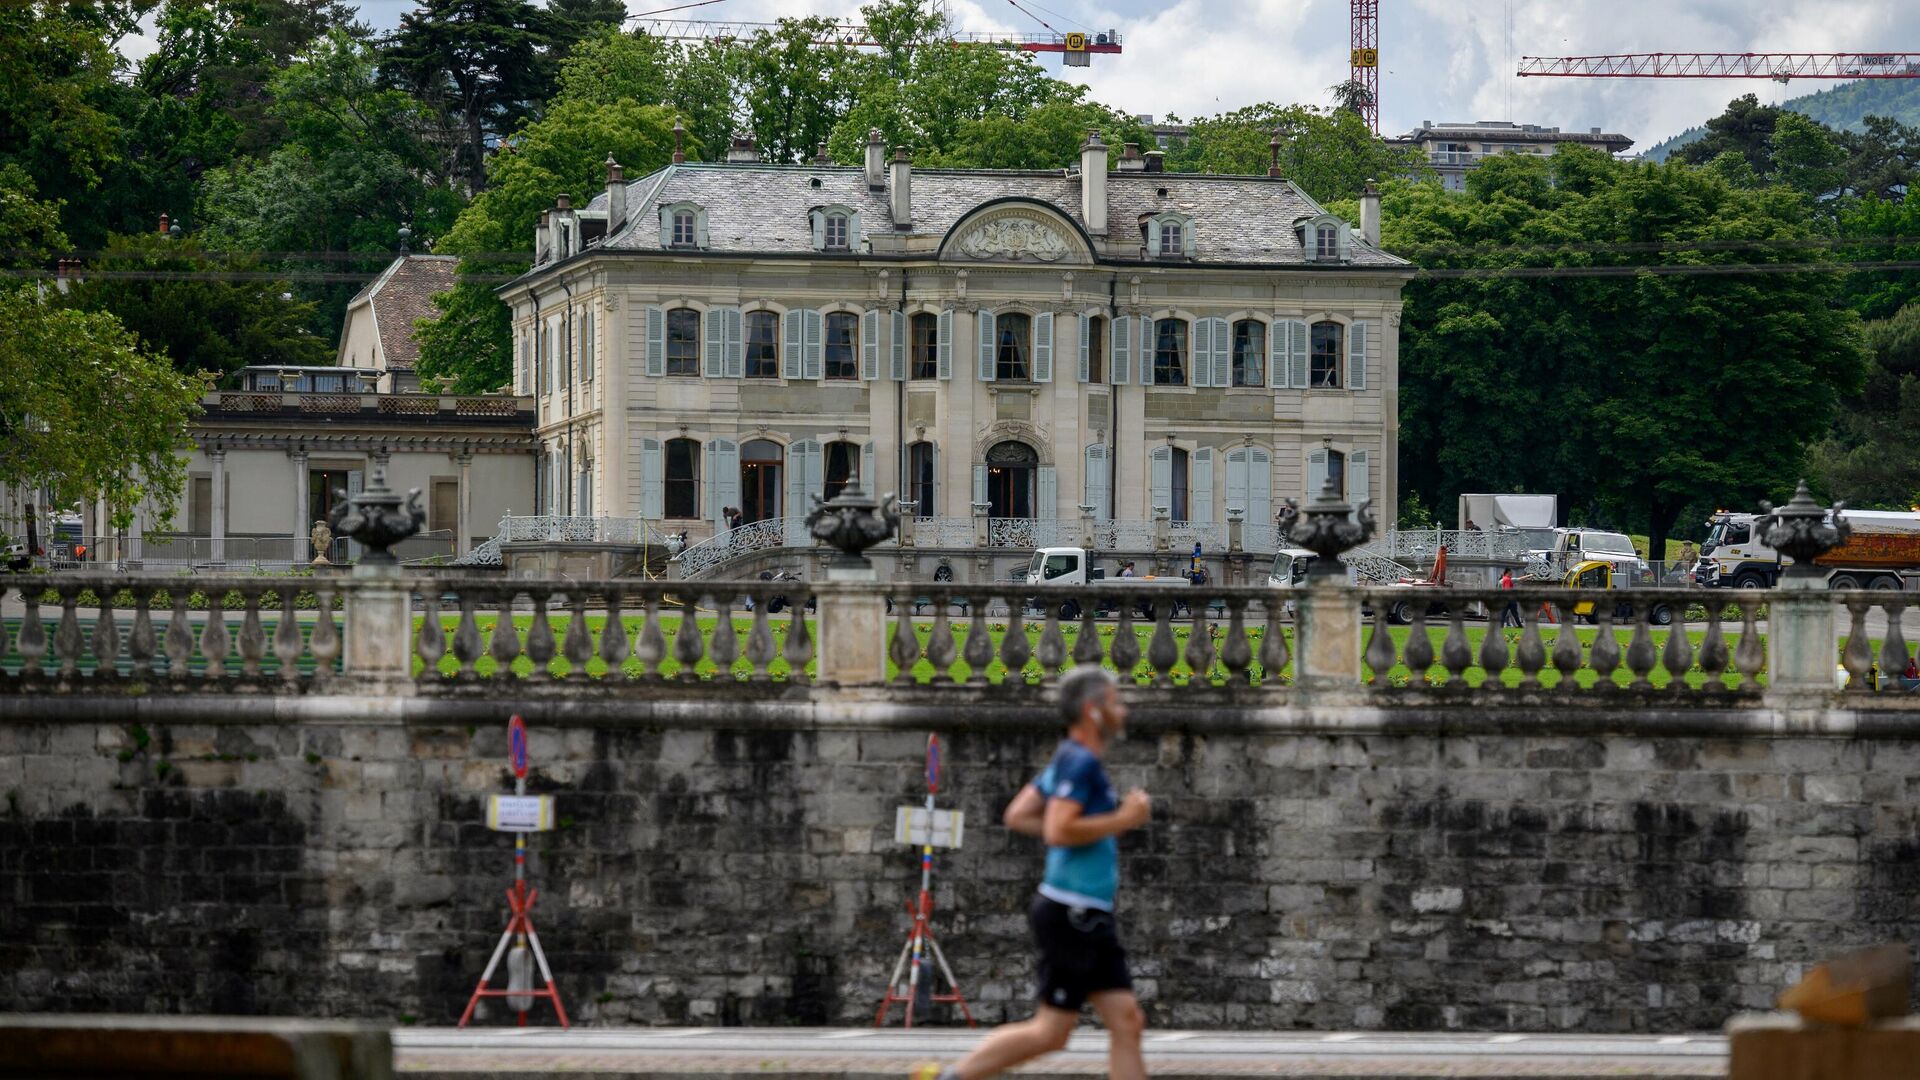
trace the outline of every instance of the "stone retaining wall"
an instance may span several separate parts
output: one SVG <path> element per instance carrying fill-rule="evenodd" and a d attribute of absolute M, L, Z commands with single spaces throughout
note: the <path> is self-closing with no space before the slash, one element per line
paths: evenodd
<path fill-rule="evenodd" d="M 1807 962 L 1871 942 L 1920 940 L 1920 738 L 1204 733 L 1146 723 L 1113 757 L 1117 781 L 1155 794 L 1154 826 L 1123 840 L 1122 926 L 1152 1023 L 1157 1026 L 1662 1031 L 1715 1029 L 1737 1010 L 1764 1008 Z M 49 720 L 0 726 L 0 1010 L 265 1013 L 453 1022 L 502 927 L 511 840 L 481 826 L 484 794 L 508 790 L 503 729 L 370 723 L 113 725 Z M 557 794 L 561 828 L 533 840 L 538 926 L 577 1021 L 602 1024 L 867 1023 L 904 937 L 917 860 L 891 842 L 893 808 L 922 797 L 923 731 L 835 730 L 746 718 L 722 727 L 592 726 L 534 730 L 535 790 Z M 1040 868 L 1040 848 L 997 825 L 1003 803 L 1044 763 L 1056 736 L 1038 709 L 1025 724 L 948 732 L 946 804 L 969 812 L 967 849 L 939 859 L 937 933 L 983 1020 L 1023 1014 L 1030 989 L 1024 908 Z"/>

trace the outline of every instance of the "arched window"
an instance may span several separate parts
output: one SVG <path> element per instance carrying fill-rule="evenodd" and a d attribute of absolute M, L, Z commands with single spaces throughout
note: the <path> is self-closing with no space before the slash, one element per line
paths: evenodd
<path fill-rule="evenodd" d="M 700 444 L 692 439 L 679 438 L 666 441 L 665 445 L 664 466 L 664 517 L 671 519 L 693 519 L 699 516 L 699 485 L 698 468 Z"/>
<path fill-rule="evenodd" d="M 1232 331 L 1231 385 L 1237 387 L 1260 387 L 1265 385 L 1264 375 L 1267 346 L 1267 326 L 1258 320 L 1248 319 L 1234 322 Z"/>
<path fill-rule="evenodd" d="M 908 448 L 907 463 L 907 487 L 908 499 L 916 504 L 915 516 L 923 518 L 935 517 L 936 465 L 937 451 L 934 443 L 926 441 L 912 443 Z"/>
<path fill-rule="evenodd" d="M 830 500 L 838 496 L 846 487 L 858 481 L 861 456 L 859 446 L 853 442 L 838 441 L 825 444 L 825 461 L 823 499 Z"/>
<path fill-rule="evenodd" d="M 779 318 L 776 313 L 767 311 L 752 311 L 745 315 L 744 374 L 747 378 L 777 378 L 779 374 Z"/>
<path fill-rule="evenodd" d="M 938 331 L 939 317 L 932 313 L 920 313 L 913 315 L 911 323 L 911 336 L 910 379 L 938 379 Z"/>
<path fill-rule="evenodd" d="M 1039 456 L 1032 447 L 1017 441 L 1003 441 L 988 448 L 984 469 L 986 501 L 989 505 L 989 516 L 995 518 L 1034 518 L 1037 476 L 1039 471 Z"/>
<path fill-rule="evenodd" d="M 824 374 L 825 379 L 854 380 L 858 378 L 858 367 L 856 361 L 858 341 L 858 317 L 852 313 L 834 312 L 825 317 Z"/>
<path fill-rule="evenodd" d="M 666 374 L 670 376 L 700 376 L 700 312 L 689 308 L 675 308 L 666 312 Z"/>
<path fill-rule="evenodd" d="M 1187 358 L 1188 326 L 1185 320 L 1168 318 L 1155 321 L 1155 338 L 1153 356 L 1153 385 L 1187 385 Z"/>
<path fill-rule="evenodd" d="M 1310 388 L 1337 388 L 1341 386 L 1340 364 L 1344 328 L 1338 322 L 1325 321 L 1312 324 L 1310 338 Z"/>
<path fill-rule="evenodd" d="M 1031 321 L 1028 315 L 1021 313 L 1005 313 L 996 317 L 996 359 L 995 378 L 1000 381 L 1026 381 L 1030 379 L 1031 333 Z"/>

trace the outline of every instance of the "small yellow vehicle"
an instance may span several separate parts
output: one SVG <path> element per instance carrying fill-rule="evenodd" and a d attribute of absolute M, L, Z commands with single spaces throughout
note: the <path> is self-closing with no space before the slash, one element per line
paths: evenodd
<path fill-rule="evenodd" d="M 1587 590 L 1624 590 L 1633 588 L 1636 576 L 1632 568 L 1605 561 L 1584 561 L 1575 566 L 1564 578 L 1565 587 Z M 1652 625 L 1664 626 L 1673 624 L 1676 614 L 1672 604 L 1656 601 L 1648 611 L 1648 620 Z M 1598 623 L 1595 601 L 1583 600 L 1573 604 L 1573 614 L 1589 624 Z M 1613 616 L 1617 623 L 1631 618 L 1632 606 L 1628 601 L 1620 601 L 1614 605 Z"/>

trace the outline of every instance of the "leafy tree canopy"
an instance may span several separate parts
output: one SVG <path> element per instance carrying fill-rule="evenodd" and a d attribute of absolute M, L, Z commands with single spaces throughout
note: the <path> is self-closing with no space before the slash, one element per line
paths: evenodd
<path fill-rule="evenodd" d="M 1391 147 L 1375 137 L 1357 114 L 1345 108 L 1322 109 L 1311 106 L 1265 103 L 1190 122 L 1188 138 L 1170 149 L 1166 165 L 1170 171 L 1265 175 L 1273 156 L 1272 140 L 1279 139 L 1278 162 L 1282 175 L 1296 182 L 1310 197 L 1323 201 L 1354 196 L 1368 180 L 1431 175 L 1422 155 L 1411 147 Z"/>

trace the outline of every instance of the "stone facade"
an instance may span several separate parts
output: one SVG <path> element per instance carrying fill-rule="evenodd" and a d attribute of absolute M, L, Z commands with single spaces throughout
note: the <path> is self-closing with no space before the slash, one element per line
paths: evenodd
<path fill-rule="evenodd" d="M 1089 505 L 1098 518 L 1225 524 L 1231 511 L 1266 522 L 1281 501 L 1338 472 L 1352 498 L 1372 497 L 1385 521 L 1395 516 L 1399 294 L 1412 269 L 1280 178 L 1175 175 L 1128 167 L 1109 173 L 1106 147 L 1090 140 L 1077 172 L 920 171 L 870 145 L 868 167 L 678 164 L 631 183 L 613 166 L 608 189 L 581 208 L 564 198 L 542 219 L 534 270 L 501 290 L 514 312 L 517 390 L 538 399 L 542 512 L 643 518 L 700 541 L 735 506 L 750 520 L 798 516 L 845 479 L 916 501 L 923 516 L 1074 519 Z"/>
<path fill-rule="evenodd" d="M 1716 1028 L 1739 1009 L 1762 1008 L 1809 963 L 1855 945 L 1920 938 L 1920 752 L 1913 738 L 1722 735 L 1653 726 L 1643 710 L 1568 719 L 1484 710 L 1440 730 L 1347 734 L 1223 726 L 1179 711 L 1144 711 L 1113 757 L 1116 782 L 1155 794 L 1154 826 L 1123 840 L 1122 923 L 1152 1025 L 1199 1027 L 1693 1031 Z M 122 726 L 65 719 L 0 724 L 0 1010 L 264 1013 L 453 1021 L 502 926 L 511 843 L 482 826 L 484 795 L 509 789 L 502 729 L 369 720 Z M 916 858 L 891 842 L 893 808 L 923 796 L 924 729 L 747 715 L 729 722 L 534 726 L 530 790 L 556 794 L 561 827 L 531 843 L 541 934 L 576 1019 L 591 1024 L 866 1023 L 903 938 Z M 1041 866 L 1038 846 L 999 827 L 1000 807 L 1043 764 L 1056 736 L 1046 714 L 1001 711 L 949 731 L 942 803 L 970 814 L 967 848 L 938 858 L 936 932 L 984 1021 L 1024 1013 L 1031 979 L 1023 909 Z"/>

